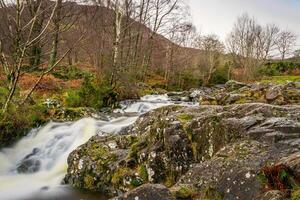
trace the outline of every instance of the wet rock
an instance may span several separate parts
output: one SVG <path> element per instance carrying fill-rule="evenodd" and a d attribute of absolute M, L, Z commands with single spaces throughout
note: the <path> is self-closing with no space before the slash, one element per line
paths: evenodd
<path fill-rule="evenodd" d="M 50 111 L 51 115 L 51 117 L 57 121 L 72 121 L 87 117 L 91 117 L 97 119 L 107 121 L 109 120 L 106 114 L 99 112 L 92 108 L 81 107 L 77 108 L 61 108 L 54 109 Z"/>
<path fill-rule="evenodd" d="M 157 184 L 146 184 L 144 185 L 122 195 L 122 196 L 115 198 L 115 200 L 159 200 L 175 200 L 168 188 L 165 187 L 165 186 Z"/>
<path fill-rule="evenodd" d="M 39 171 L 41 166 L 41 162 L 36 158 L 34 158 L 40 151 L 40 149 L 36 148 L 34 148 L 32 152 L 25 157 L 17 166 L 17 169 L 18 173 L 33 173 Z"/>
<path fill-rule="evenodd" d="M 31 158 L 27 159 L 24 159 L 17 167 L 18 174 L 19 173 L 34 173 L 40 170 L 41 164 L 41 162 L 39 160 Z"/>

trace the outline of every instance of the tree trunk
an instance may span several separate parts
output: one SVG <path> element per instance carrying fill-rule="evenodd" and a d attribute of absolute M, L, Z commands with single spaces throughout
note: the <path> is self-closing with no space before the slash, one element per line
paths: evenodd
<path fill-rule="evenodd" d="M 52 48 L 50 56 L 49 65 L 52 66 L 55 64 L 57 59 L 59 38 L 60 30 L 61 12 L 62 4 L 62 0 L 57 0 L 57 6 L 55 16 L 53 19 L 54 27 L 54 33 L 52 45 Z"/>
<path fill-rule="evenodd" d="M 118 62 L 119 51 L 120 39 L 121 33 L 122 15 L 118 2 L 117 0 L 115 8 L 115 25 L 114 23 L 115 38 L 113 50 L 112 73 L 111 72 L 110 85 L 112 86 L 116 84 L 116 78 L 118 70 L 118 66 L 117 62 Z"/>

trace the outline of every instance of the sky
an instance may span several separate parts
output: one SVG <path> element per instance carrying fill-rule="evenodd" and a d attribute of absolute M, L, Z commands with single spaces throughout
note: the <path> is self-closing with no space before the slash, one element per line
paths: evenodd
<path fill-rule="evenodd" d="M 297 45 L 300 45 L 300 0 L 188 0 L 189 2 L 193 21 L 196 26 L 198 31 L 203 34 L 209 34 L 213 33 L 218 35 L 223 42 L 226 38 L 226 37 L 231 30 L 235 21 L 238 16 L 246 12 L 251 16 L 255 17 L 258 22 L 262 24 L 270 23 L 274 23 L 281 27 L 282 29 L 286 29 L 294 32 L 298 37 Z"/>

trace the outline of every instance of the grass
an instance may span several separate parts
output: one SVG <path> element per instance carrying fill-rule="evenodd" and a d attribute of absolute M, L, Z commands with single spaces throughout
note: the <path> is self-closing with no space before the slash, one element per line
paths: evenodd
<path fill-rule="evenodd" d="M 300 82 L 300 76 L 271 76 L 273 77 L 268 77 L 262 80 L 261 82 L 266 83 L 270 83 L 283 84 L 289 82 Z"/>

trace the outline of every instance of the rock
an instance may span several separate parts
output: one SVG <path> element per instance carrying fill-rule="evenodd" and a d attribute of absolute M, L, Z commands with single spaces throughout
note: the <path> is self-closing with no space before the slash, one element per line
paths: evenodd
<path fill-rule="evenodd" d="M 90 117 L 101 120 L 108 121 L 107 115 L 97 111 L 93 108 L 80 107 L 78 108 L 65 108 L 61 107 L 59 108 L 53 109 L 50 111 L 51 115 L 51 118 L 55 119 L 57 121 L 72 121 L 82 119 L 80 118 Z"/>
<path fill-rule="evenodd" d="M 281 95 L 282 87 L 280 86 L 277 86 L 269 88 L 266 92 L 266 100 L 269 101 L 273 101 Z"/>
<path fill-rule="evenodd" d="M 232 91 L 237 90 L 243 87 L 247 86 L 247 84 L 239 82 L 232 80 L 231 80 L 227 82 L 226 81 L 225 88 L 227 91 Z"/>
<path fill-rule="evenodd" d="M 40 151 L 40 149 L 36 148 L 34 148 L 32 152 L 28 155 L 17 165 L 17 169 L 18 173 L 33 173 L 39 171 L 39 170 L 41 166 L 41 162 L 36 158 L 35 157 Z"/>
<path fill-rule="evenodd" d="M 201 95 L 199 98 L 199 104 L 202 105 L 217 105 L 217 101 L 216 98 L 208 95 Z"/>
<path fill-rule="evenodd" d="M 293 171 L 294 177 L 295 175 L 297 179 L 300 180 L 300 154 L 299 152 L 294 154 L 293 154 L 287 157 L 282 158 L 279 162 L 278 165 L 280 165 L 281 164 L 286 166 Z"/>
<path fill-rule="evenodd" d="M 276 190 L 273 190 L 269 191 L 262 195 L 261 197 L 257 198 L 257 200 L 286 200 L 285 195 L 283 192 Z"/>
<path fill-rule="evenodd" d="M 180 101 L 185 102 L 190 102 L 191 101 L 189 97 L 187 96 L 183 96 L 185 97 L 181 97 L 180 100 Z"/>
<path fill-rule="evenodd" d="M 21 162 L 17 167 L 18 174 L 19 173 L 34 173 L 38 171 L 39 171 L 39 170 L 41 166 L 41 162 L 39 160 L 31 158 L 32 159 L 26 159 Z"/>
<path fill-rule="evenodd" d="M 256 176 L 257 172 L 260 168 L 262 166 L 269 161 L 272 162 L 276 157 L 276 152 L 269 152 L 270 148 L 269 147 L 258 142 L 249 140 L 231 145 L 225 147 L 217 153 L 215 157 L 202 163 L 194 165 L 180 180 L 176 185 L 176 187 L 180 187 L 182 185 L 189 185 L 199 192 L 200 196 L 203 196 L 207 189 L 212 189 L 224 199 L 229 199 L 227 200 L 235 199 L 252 200 L 256 195 L 260 193 L 261 184 Z"/>
<path fill-rule="evenodd" d="M 126 168 L 118 168 L 122 167 L 122 163 L 119 162 L 126 157 L 127 151 L 125 150 L 115 148 L 115 145 L 109 145 L 116 142 L 117 138 L 110 136 L 93 136 L 89 141 L 89 142 L 81 146 L 71 153 L 68 159 L 68 173 L 64 179 L 63 183 L 67 183 L 77 188 L 86 189 L 92 191 L 99 191 L 105 194 L 117 194 L 118 192 L 114 185 L 118 185 L 122 178 L 126 179 L 127 175 L 126 172 Z"/>
<path fill-rule="evenodd" d="M 59 101 L 54 99 L 48 99 L 50 98 L 46 99 L 46 100 L 43 104 L 47 106 L 47 108 L 59 108 L 61 105 Z"/>
<path fill-rule="evenodd" d="M 237 103 L 246 103 L 246 95 L 244 94 L 229 94 L 226 99 L 224 103 L 222 104 L 227 105 Z"/>
<path fill-rule="evenodd" d="M 133 126 L 127 129 L 125 135 L 100 137 L 95 137 L 71 153 L 68 159 L 68 173 L 64 181 L 75 187 L 102 192 L 114 196 L 147 183 L 158 184 L 164 184 L 169 187 L 173 186 L 180 189 L 172 188 L 177 196 L 185 196 L 194 195 L 220 197 L 224 199 L 234 199 L 238 198 L 247 200 L 258 196 L 264 187 L 257 176 L 263 167 L 269 163 L 275 163 L 283 157 L 287 157 L 300 151 L 300 106 L 278 106 L 260 103 L 249 103 L 224 106 L 208 106 L 192 107 L 170 106 L 151 111 L 141 116 Z M 296 172 L 298 168 L 290 166 Z M 191 189 L 186 191 L 186 186 Z"/>
<path fill-rule="evenodd" d="M 185 92 L 173 92 L 167 93 L 168 97 L 172 100 L 170 101 L 177 101 L 190 102 L 191 100 L 189 96 L 189 92 L 187 91 Z"/>
<path fill-rule="evenodd" d="M 115 200 L 175 200 L 168 188 L 165 187 L 165 186 L 158 184 L 146 184 L 133 190 L 122 195 L 122 196 L 115 198 Z"/>
<path fill-rule="evenodd" d="M 201 88 L 201 92 L 198 91 L 197 94 L 199 101 L 201 105 L 226 105 L 248 103 L 267 103 L 275 105 L 298 104 L 300 103 L 300 88 L 297 84 L 293 83 L 289 83 L 284 85 L 279 85 L 263 84 L 259 83 L 255 84 L 246 84 L 234 81 L 228 81 L 225 86 L 225 89 L 221 89 L 215 88 L 209 92 L 203 88 Z"/>

